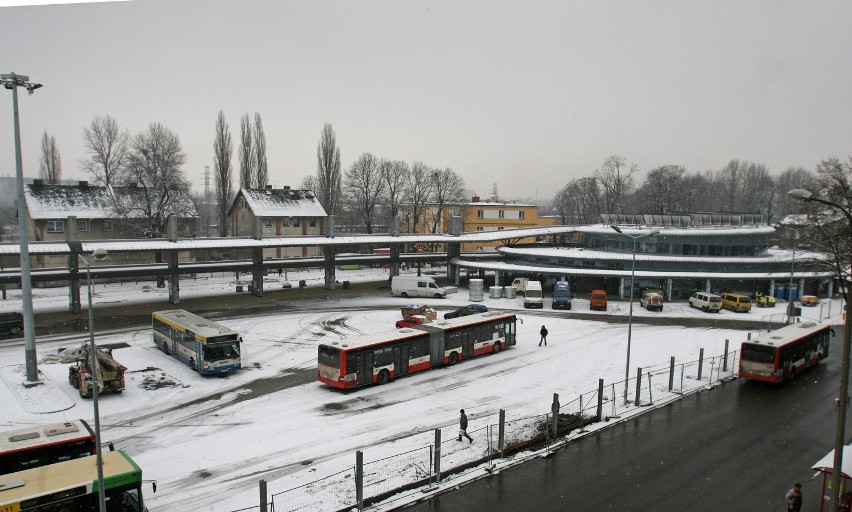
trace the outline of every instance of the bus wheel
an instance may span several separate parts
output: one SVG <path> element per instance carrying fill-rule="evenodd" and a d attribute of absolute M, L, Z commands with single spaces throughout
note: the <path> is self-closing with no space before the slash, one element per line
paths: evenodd
<path fill-rule="evenodd" d="M 453 365 L 457 363 L 458 359 L 458 353 L 454 351 L 450 353 L 449 360 L 449 365 Z"/>
<path fill-rule="evenodd" d="M 403 298 L 408 298 L 408 294 L 405 292 L 403 292 L 399 295 Z"/>
<path fill-rule="evenodd" d="M 378 384 L 386 384 L 389 380 L 389 372 L 386 370 L 381 370 L 378 376 Z"/>
<path fill-rule="evenodd" d="M 189 364 L 190 368 L 195 371 L 198 371 L 194 358 L 191 358 Z"/>
<path fill-rule="evenodd" d="M 494 344 L 493 349 L 493 353 L 496 354 L 500 352 L 501 348 L 501 346 L 500 342 L 498 342 Z"/>

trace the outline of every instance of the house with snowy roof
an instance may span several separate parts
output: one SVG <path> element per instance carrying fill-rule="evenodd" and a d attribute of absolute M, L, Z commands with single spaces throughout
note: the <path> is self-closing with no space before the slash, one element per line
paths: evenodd
<path fill-rule="evenodd" d="M 30 241 L 106 240 L 159 237 L 165 232 L 169 216 L 174 216 L 177 221 L 178 234 L 183 237 L 195 236 L 195 221 L 197 214 L 193 203 L 187 193 L 172 191 L 154 205 L 151 196 L 164 197 L 140 186 L 116 187 L 94 186 L 83 180 L 74 185 L 46 184 L 40 179 L 24 186 L 24 195 L 28 211 L 27 228 Z M 65 258 L 60 256 L 39 256 L 34 263 L 35 267 L 64 264 Z M 132 260 L 133 254 L 125 254 L 121 260 Z"/>
<path fill-rule="evenodd" d="M 265 188 L 240 188 L 228 212 L 229 235 L 234 236 L 246 236 L 263 238 L 301 236 L 320 236 L 324 234 L 324 225 L 327 215 L 324 209 L 312 191 L 291 189 L 287 185 L 277 190 L 268 184 Z M 306 256 L 321 256 L 322 250 L 318 247 L 276 247 L 264 249 L 264 258 L 276 258 Z"/>

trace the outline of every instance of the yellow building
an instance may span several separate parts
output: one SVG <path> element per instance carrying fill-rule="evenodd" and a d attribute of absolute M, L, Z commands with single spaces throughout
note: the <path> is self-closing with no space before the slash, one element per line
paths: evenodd
<path fill-rule="evenodd" d="M 469 203 L 444 205 L 434 233 L 449 233 L 453 216 L 459 218 L 461 232 L 466 233 L 484 232 L 555 225 L 559 224 L 558 217 L 539 217 L 537 205 L 509 202 L 493 198 L 482 202 L 479 197 L 474 196 Z M 439 208 L 436 203 L 426 203 L 420 218 L 413 222 L 412 215 L 412 205 L 404 204 L 401 208 L 402 228 L 409 232 L 431 233 Z M 461 251 L 492 250 L 503 242 L 489 242 L 463 243 Z M 516 241 L 516 243 L 534 243 L 535 239 L 531 237 Z"/>

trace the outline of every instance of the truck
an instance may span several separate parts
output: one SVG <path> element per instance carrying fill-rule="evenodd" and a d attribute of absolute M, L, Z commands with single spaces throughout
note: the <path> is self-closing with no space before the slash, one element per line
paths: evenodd
<path fill-rule="evenodd" d="M 391 293 L 393 296 L 408 297 L 426 297 L 445 298 L 448 292 L 436 283 L 432 277 L 428 276 L 393 276 L 391 282 Z"/>
<path fill-rule="evenodd" d="M 552 302 L 552 309 L 571 309 L 572 296 L 570 283 L 566 281 L 559 281 L 554 284 Z"/>
<path fill-rule="evenodd" d="M 543 293 L 541 283 L 538 281 L 527 281 L 524 293 L 524 308 L 543 308 Z"/>
<path fill-rule="evenodd" d="M 98 393 L 109 392 L 119 393 L 125 389 L 125 377 L 126 367 L 118 363 L 111 355 L 111 350 L 96 347 L 96 357 L 98 364 L 97 373 Z M 83 344 L 79 351 L 79 355 L 74 365 L 70 366 L 68 379 L 70 384 L 77 389 L 81 398 L 89 398 L 93 396 L 92 385 L 92 377 L 90 348 L 89 344 Z"/>

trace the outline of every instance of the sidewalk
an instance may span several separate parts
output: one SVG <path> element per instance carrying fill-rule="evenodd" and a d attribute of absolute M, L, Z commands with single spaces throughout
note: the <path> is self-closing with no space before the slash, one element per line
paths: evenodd
<path fill-rule="evenodd" d="M 34 414 L 46 414 L 63 411 L 73 407 L 77 404 L 72 398 L 65 394 L 64 388 L 58 386 L 39 371 L 39 384 L 32 386 L 23 386 L 26 378 L 26 370 L 24 364 L 14 364 L 0 367 L 0 379 L 6 386 L 24 410 Z"/>

